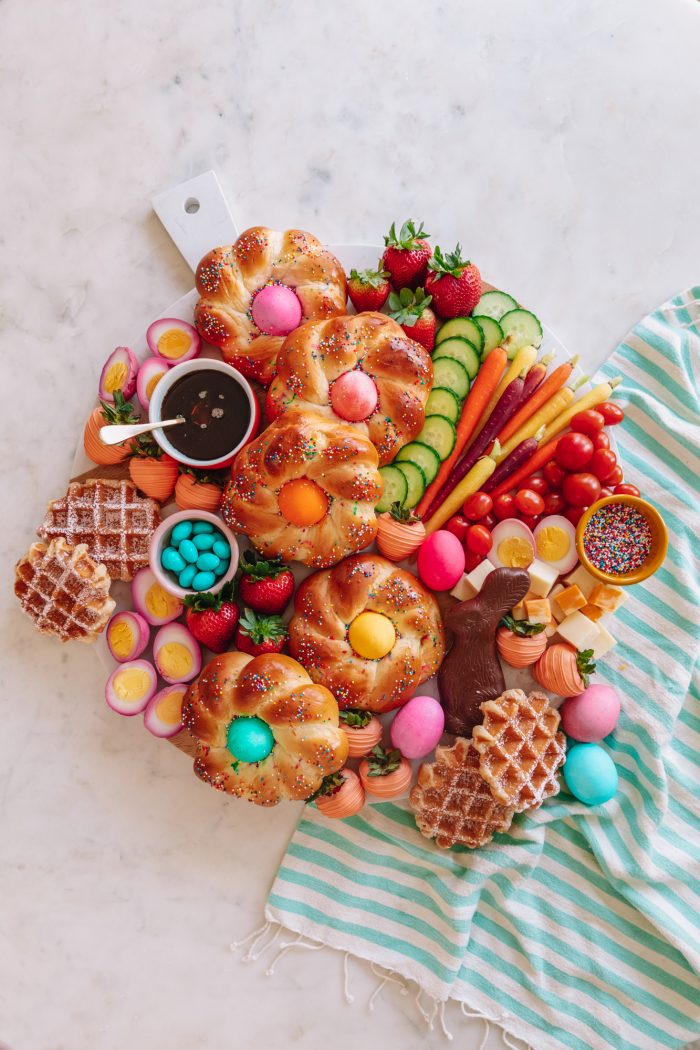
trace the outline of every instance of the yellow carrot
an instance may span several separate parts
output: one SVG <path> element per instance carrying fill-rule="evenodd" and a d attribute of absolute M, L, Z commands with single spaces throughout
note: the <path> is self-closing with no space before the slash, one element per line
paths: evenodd
<path fill-rule="evenodd" d="M 497 462 L 501 462 L 523 441 L 535 436 L 539 430 L 557 418 L 573 401 L 577 387 L 589 377 L 583 377 L 578 384 L 561 388 L 527 420 L 516 431 L 501 447 L 496 457 Z"/>
<path fill-rule="evenodd" d="M 621 377 L 600 384 L 569 405 L 563 412 L 551 421 L 545 430 L 540 440 L 540 445 L 545 444 L 564 430 L 574 416 L 579 412 L 594 408 L 610 398 L 614 389 L 621 381 Z"/>
<path fill-rule="evenodd" d="M 496 462 L 490 455 L 480 458 L 444 501 L 426 524 L 426 534 L 430 534 L 437 530 L 451 517 L 458 511 L 467 498 L 475 492 L 479 491 L 496 468 Z"/>
<path fill-rule="evenodd" d="M 505 372 L 498 386 L 492 395 L 482 415 L 481 422 L 472 435 L 472 441 L 476 438 L 489 418 L 493 409 L 508 385 L 519 375 L 525 375 L 534 364 L 537 356 L 537 351 L 533 346 L 527 345 L 518 350 Z"/>

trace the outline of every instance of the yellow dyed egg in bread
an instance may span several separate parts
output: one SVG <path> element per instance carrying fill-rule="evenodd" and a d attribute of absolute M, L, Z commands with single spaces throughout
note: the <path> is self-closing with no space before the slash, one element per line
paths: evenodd
<path fill-rule="evenodd" d="M 317 524 L 325 515 L 328 509 L 328 498 L 321 488 L 310 479 L 298 478 L 287 482 L 280 491 L 278 497 L 278 506 L 283 517 L 292 524 L 301 527 Z"/>
<path fill-rule="evenodd" d="M 390 619 L 382 614 L 366 611 L 358 615 L 353 621 L 348 630 L 348 640 L 355 653 L 361 657 L 374 660 L 384 658 L 393 648 L 396 641 L 396 631 Z"/>

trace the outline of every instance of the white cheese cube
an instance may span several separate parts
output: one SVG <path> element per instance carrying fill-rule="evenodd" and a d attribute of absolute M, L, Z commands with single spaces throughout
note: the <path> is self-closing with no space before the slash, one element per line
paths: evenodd
<path fill-rule="evenodd" d="M 589 574 L 585 567 L 579 563 L 577 568 L 571 573 L 564 578 L 568 585 L 577 585 L 583 593 L 587 600 L 589 599 L 593 588 L 597 586 L 599 581 Z"/>
<path fill-rule="evenodd" d="M 558 635 L 580 651 L 592 648 L 594 641 L 598 635 L 599 625 L 590 620 L 579 611 L 575 611 L 566 617 L 559 624 L 557 630 Z"/>
<path fill-rule="evenodd" d="M 451 595 L 460 601 L 464 601 L 473 597 L 478 593 L 469 580 L 467 574 L 463 574 L 454 587 L 450 592 Z"/>
<path fill-rule="evenodd" d="M 536 597 L 543 598 L 547 596 L 558 578 L 558 570 L 552 566 L 537 559 L 535 559 L 531 564 L 528 569 L 530 577 L 530 589 Z"/>
<path fill-rule="evenodd" d="M 463 575 L 450 593 L 461 601 L 467 600 L 478 594 L 485 580 L 490 573 L 494 571 L 495 566 L 486 558 L 471 573 Z"/>
<path fill-rule="evenodd" d="M 616 641 L 610 633 L 599 621 L 594 624 L 597 630 L 597 634 L 592 644 L 593 652 L 593 656 L 595 660 L 601 659 L 605 655 L 617 644 Z"/>

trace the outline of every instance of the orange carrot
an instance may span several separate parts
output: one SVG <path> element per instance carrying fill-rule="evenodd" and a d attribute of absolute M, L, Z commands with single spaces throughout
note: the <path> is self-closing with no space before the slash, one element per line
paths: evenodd
<path fill-rule="evenodd" d="M 451 455 L 443 462 L 435 479 L 426 490 L 415 512 L 418 517 L 422 516 L 429 507 L 453 468 L 481 419 L 487 404 L 497 388 L 507 361 L 507 352 L 501 347 L 495 347 L 486 357 L 477 375 L 466 399 L 456 431 L 456 442 Z"/>
<path fill-rule="evenodd" d="M 554 458 L 559 438 L 556 438 L 541 447 L 517 470 L 489 493 L 494 501 L 499 496 L 517 488 L 521 482 L 543 467 L 548 462 Z"/>
<path fill-rule="evenodd" d="M 569 378 L 578 358 L 573 358 L 572 360 L 557 367 L 542 383 L 505 425 L 499 434 L 497 440 L 502 444 L 510 438 L 519 428 L 526 421 L 558 390 L 564 385 Z"/>

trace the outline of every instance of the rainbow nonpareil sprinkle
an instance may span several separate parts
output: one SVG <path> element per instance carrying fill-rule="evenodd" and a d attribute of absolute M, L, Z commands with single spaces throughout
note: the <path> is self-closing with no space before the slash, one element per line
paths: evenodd
<path fill-rule="evenodd" d="M 638 569 L 650 556 L 652 545 L 652 530 L 647 517 L 633 506 L 623 503 L 612 503 L 602 507 L 593 514 L 584 530 L 583 545 L 585 553 L 592 565 L 603 572 L 614 575 L 623 575 Z"/>

